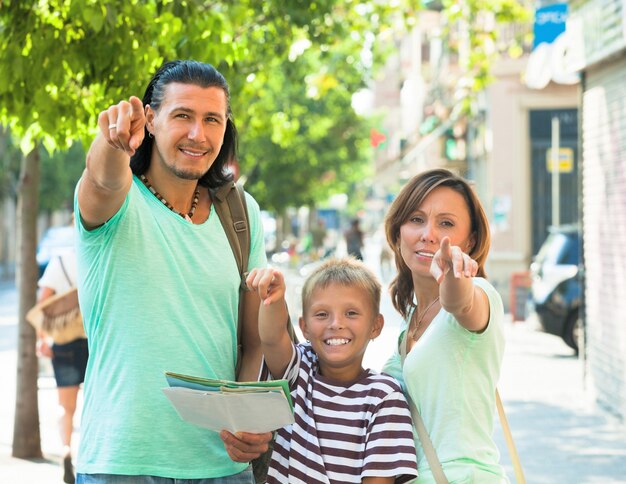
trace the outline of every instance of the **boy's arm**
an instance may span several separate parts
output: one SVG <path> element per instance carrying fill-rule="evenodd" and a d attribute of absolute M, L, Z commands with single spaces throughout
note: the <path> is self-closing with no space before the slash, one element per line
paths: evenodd
<path fill-rule="evenodd" d="M 285 283 L 283 275 L 280 271 L 270 268 L 264 269 L 253 269 L 246 280 L 248 287 L 257 292 L 261 300 L 259 308 L 259 335 L 261 343 L 261 347 L 267 367 L 274 378 L 280 378 L 284 373 L 292 357 L 293 345 L 285 323 L 289 317 L 285 299 Z"/>
<path fill-rule="evenodd" d="M 362 479 L 362 484 L 392 484 L 396 481 L 396 477 L 366 477 Z"/>

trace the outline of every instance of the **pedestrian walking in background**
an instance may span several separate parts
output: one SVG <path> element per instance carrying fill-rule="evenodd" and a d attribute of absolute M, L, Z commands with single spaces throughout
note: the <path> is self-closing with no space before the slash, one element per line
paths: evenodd
<path fill-rule="evenodd" d="M 70 484 L 75 482 L 72 458 L 71 440 L 74 427 L 74 417 L 76 409 L 79 389 L 84 380 L 88 357 L 88 346 L 86 337 L 83 332 L 82 337 L 60 344 L 51 340 L 50 336 L 39 330 L 37 334 L 37 355 L 51 358 L 52 365 L 57 388 L 60 413 L 59 420 L 59 428 L 62 445 L 63 469 L 63 481 Z M 56 294 L 62 294 L 76 286 L 76 255 L 73 249 L 69 249 L 58 256 L 51 259 L 38 283 L 39 289 L 39 303 Z"/>
<path fill-rule="evenodd" d="M 262 300 L 259 316 L 259 331 L 266 365 L 271 377 L 288 379 L 294 404 L 295 424 L 278 429 L 267 482 L 278 484 L 292 482 L 381 483 L 408 482 L 416 476 L 415 450 L 409 408 L 396 379 L 362 368 L 363 356 L 369 342 L 379 336 L 384 324 L 380 309 L 381 285 L 370 270 L 352 258 L 327 260 L 305 280 L 302 295 L 303 314 L 298 321 L 307 344 L 293 344 L 283 323 L 287 316 L 285 298 L 285 281 L 281 272 L 272 268 L 252 270 L 247 279 L 248 286 L 259 294 Z"/>
<path fill-rule="evenodd" d="M 317 219 L 315 223 L 311 225 L 310 231 L 312 239 L 312 250 L 313 259 L 316 260 L 324 255 L 325 240 L 327 232 L 326 229 L 325 224 L 323 219 Z"/>
<path fill-rule="evenodd" d="M 354 257 L 359 260 L 363 260 L 362 250 L 364 246 L 364 235 L 360 228 L 360 224 L 359 219 L 356 218 L 351 221 L 350 227 L 344 234 L 348 254 Z"/>
<path fill-rule="evenodd" d="M 399 272 L 390 284 L 392 302 L 405 321 L 395 352 L 382 370 L 402 380 L 408 396 L 415 404 L 449 482 L 504 483 L 509 482 L 499 462 L 499 453 L 492 439 L 495 408 L 495 393 L 504 350 L 503 307 L 499 294 L 485 278 L 484 266 L 490 243 L 488 220 L 476 195 L 466 181 L 446 170 L 438 169 L 418 174 L 405 185 L 393 202 L 386 216 L 385 227 L 387 240 L 394 254 Z M 421 444 L 417 448 L 419 483 L 436 482 Z"/>
<path fill-rule="evenodd" d="M 240 279 L 235 257 L 212 202 L 210 191 L 232 182 L 232 174 L 224 168 L 236 155 L 236 130 L 231 115 L 228 84 L 212 65 L 183 59 L 166 63 L 152 76 L 142 100 L 133 96 L 100 112 L 98 119 L 99 132 L 88 151 L 86 168 L 78 184 L 75 206 L 78 219 L 79 296 L 90 346 L 90 359 L 87 368 L 81 440 L 77 464 L 78 482 L 101 483 L 115 482 L 158 483 L 184 478 L 190 482 L 254 483 L 250 462 L 266 450 L 273 434 L 220 434 L 191 425 L 180 418 L 163 393 L 166 370 L 234 381 L 237 358 L 237 327 Z M 243 355 L 240 379 L 251 380 L 257 378 L 261 360 L 258 332 L 258 294 L 246 292 L 242 332 Z M 245 193 L 251 239 L 248 270 L 267 266 L 259 204 Z"/>

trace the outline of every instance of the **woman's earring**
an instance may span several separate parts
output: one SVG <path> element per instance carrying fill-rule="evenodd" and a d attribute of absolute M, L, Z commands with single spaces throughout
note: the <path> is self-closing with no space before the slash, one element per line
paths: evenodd
<path fill-rule="evenodd" d="M 148 132 L 148 137 L 152 139 L 153 137 L 154 139 L 154 135 L 150 132 Z"/>

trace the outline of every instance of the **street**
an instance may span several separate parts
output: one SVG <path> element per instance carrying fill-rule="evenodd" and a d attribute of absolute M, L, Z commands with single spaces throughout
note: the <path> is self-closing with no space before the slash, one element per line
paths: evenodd
<path fill-rule="evenodd" d="M 626 426 L 594 406 L 592 397 L 586 394 L 582 382 L 582 364 L 559 338 L 539 332 L 532 318 L 524 322 L 512 323 L 509 317 L 506 324 L 507 345 L 499 388 L 528 483 L 538 484 L 583 483 L 611 483 L 626 482 Z M 61 449 L 56 427 L 56 392 L 50 370 L 44 364 L 40 380 L 39 401 L 43 460 L 30 461 L 11 458 L 15 393 L 16 349 L 16 314 L 17 297 L 14 285 L 7 281 L 0 283 L 0 362 L 3 393 L 0 402 L 0 482 L 9 484 L 34 483 L 61 483 L 60 457 Z M 386 323 L 383 333 L 368 348 L 364 365 L 380 369 L 392 349 L 399 333 L 400 319 L 393 309 L 388 296 L 384 294 L 382 309 Z M 294 321 L 299 315 L 298 288 L 302 281 L 296 271 L 288 273 L 290 313 Z M 499 424 L 496 424 L 496 440 L 509 477 L 514 483 L 514 475 Z M 377 270 L 375 248 L 370 248 L 364 257 Z M 78 443 L 78 424 L 74 444 Z"/>

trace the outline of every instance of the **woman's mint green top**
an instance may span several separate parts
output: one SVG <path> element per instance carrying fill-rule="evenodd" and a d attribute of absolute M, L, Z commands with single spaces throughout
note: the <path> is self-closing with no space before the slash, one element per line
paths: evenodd
<path fill-rule="evenodd" d="M 398 348 L 382 370 L 399 379 L 418 408 L 448 480 L 452 483 L 500 484 L 509 482 L 499 464 L 499 452 L 492 438 L 495 412 L 495 391 L 499 376 L 505 343 L 503 331 L 503 307 L 501 298 L 495 289 L 483 278 L 473 278 L 474 284 L 484 290 L 489 299 L 490 319 L 486 330 L 479 334 L 468 330 L 461 326 L 451 314 L 442 309 L 410 351 L 402 368 Z M 422 484 L 435 482 L 416 434 L 416 442 L 419 478 L 414 482 Z M 407 329 L 406 323 L 399 340 Z"/>

